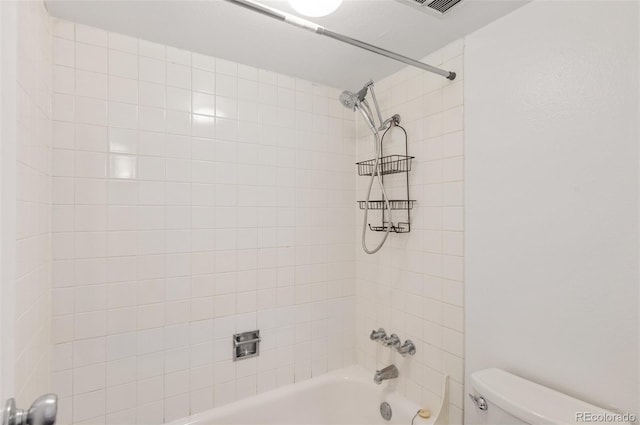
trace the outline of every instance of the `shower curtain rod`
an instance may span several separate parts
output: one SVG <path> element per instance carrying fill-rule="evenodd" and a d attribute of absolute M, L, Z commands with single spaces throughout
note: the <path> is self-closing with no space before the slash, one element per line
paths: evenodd
<path fill-rule="evenodd" d="M 264 15 L 313 32 L 360 48 L 404 63 L 445 77 L 450 80 L 454 80 L 457 77 L 455 72 L 444 70 L 379 47 L 332 31 L 325 28 L 312 22 L 287 13 L 283 12 L 277 10 L 250 0 L 225 0 L 229 2 Z"/>

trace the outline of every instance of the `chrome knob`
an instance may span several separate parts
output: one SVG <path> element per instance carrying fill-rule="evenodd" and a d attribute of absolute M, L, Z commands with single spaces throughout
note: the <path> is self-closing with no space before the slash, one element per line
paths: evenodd
<path fill-rule="evenodd" d="M 9 399 L 6 404 L 3 414 L 2 425 L 54 425 L 56 420 L 57 412 L 57 396 L 54 394 L 46 394 L 36 399 L 28 410 L 17 409 L 13 398 Z"/>
<path fill-rule="evenodd" d="M 395 334 L 392 334 L 388 337 L 384 338 L 382 342 L 384 346 L 389 347 L 396 348 L 400 346 L 400 341 L 399 337 Z"/>
<path fill-rule="evenodd" d="M 476 407 L 480 410 L 484 411 L 488 410 L 488 405 L 484 397 L 480 396 L 476 396 L 470 393 L 468 395 Z"/>
<path fill-rule="evenodd" d="M 3 418 L 2 425 L 21 425 L 23 422 L 23 418 L 25 413 L 24 410 L 16 408 L 15 401 L 12 397 L 6 402 L 3 414 Z"/>
<path fill-rule="evenodd" d="M 373 341 L 377 341 L 381 340 L 386 337 L 386 332 L 383 328 L 379 328 L 376 332 L 376 330 L 372 330 L 370 335 L 370 339 Z"/>
<path fill-rule="evenodd" d="M 402 346 L 398 347 L 397 350 L 403 357 L 405 357 L 409 355 L 415 355 L 416 351 L 416 350 L 415 346 L 411 340 L 406 340 Z"/>
<path fill-rule="evenodd" d="M 57 396 L 54 394 L 46 394 L 36 399 L 28 410 L 27 415 L 27 425 L 54 425 L 56 420 L 57 412 Z"/>

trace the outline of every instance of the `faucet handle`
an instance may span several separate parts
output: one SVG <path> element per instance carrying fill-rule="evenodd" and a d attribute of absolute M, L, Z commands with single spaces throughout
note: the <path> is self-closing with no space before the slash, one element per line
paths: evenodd
<path fill-rule="evenodd" d="M 376 332 L 376 330 L 372 330 L 370 335 L 370 339 L 373 341 L 378 341 L 384 339 L 386 336 L 386 332 L 383 328 L 379 328 Z"/>
<path fill-rule="evenodd" d="M 408 356 L 409 355 L 415 355 L 416 351 L 416 349 L 414 343 L 410 340 L 406 340 L 401 346 L 397 347 L 397 351 L 404 357 Z"/>
<path fill-rule="evenodd" d="M 391 334 L 391 335 L 385 338 L 384 338 L 382 342 L 384 346 L 389 347 L 396 348 L 400 346 L 400 341 L 399 337 L 395 334 Z"/>

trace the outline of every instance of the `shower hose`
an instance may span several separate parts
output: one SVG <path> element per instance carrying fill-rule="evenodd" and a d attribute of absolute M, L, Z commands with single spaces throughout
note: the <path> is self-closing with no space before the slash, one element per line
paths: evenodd
<path fill-rule="evenodd" d="M 388 237 L 392 227 L 391 207 L 379 171 L 379 166 L 381 146 L 381 140 L 378 132 L 374 129 L 372 129 L 373 137 L 374 141 L 375 159 L 373 170 L 369 183 L 365 203 L 363 227 L 362 228 L 362 247 L 366 254 L 375 254 L 382 248 Z M 367 222 L 369 209 L 369 203 L 374 181 L 376 177 L 382 193 L 382 197 L 389 214 L 389 219 L 384 236 L 380 243 L 374 248 L 370 250 L 367 246 L 366 241 Z"/>

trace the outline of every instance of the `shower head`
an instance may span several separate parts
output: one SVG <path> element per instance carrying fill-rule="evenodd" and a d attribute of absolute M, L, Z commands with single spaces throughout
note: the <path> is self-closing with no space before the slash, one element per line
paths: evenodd
<path fill-rule="evenodd" d="M 364 85 L 361 90 L 356 93 L 344 90 L 339 97 L 341 104 L 352 111 L 359 110 L 365 119 L 365 120 L 374 133 L 376 130 L 376 126 L 374 122 L 373 113 L 366 100 L 365 99 L 370 90 L 373 104 L 379 120 L 380 126 L 377 130 L 383 130 L 391 120 L 383 121 L 373 87 L 373 81 L 371 80 Z"/>
<path fill-rule="evenodd" d="M 339 98 L 342 105 L 351 110 L 355 111 L 357 110 L 361 113 L 367 124 L 373 132 L 377 132 L 371 115 L 371 111 L 365 99 L 364 101 L 364 94 L 361 99 L 360 97 L 361 90 L 357 95 L 349 91 L 343 91 Z M 362 89 L 366 91 L 366 87 Z"/>
<path fill-rule="evenodd" d="M 353 110 L 358 106 L 360 102 L 363 102 L 367 94 L 369 86 L 373 82 L 368 82 L 370 83 L 365 84 L 361 90 L 356 93 L 348 91 L 343 91 L 339 98 L 341 103 L 347 108 Z"/>
<path fill-rule="evenodd" d="M 343 91 L 339 98 L 339 99 L 343 106 L 347 108 L 355 111 L 356 108 L 359 101 L 357 95 L 349 91 Z"/>

